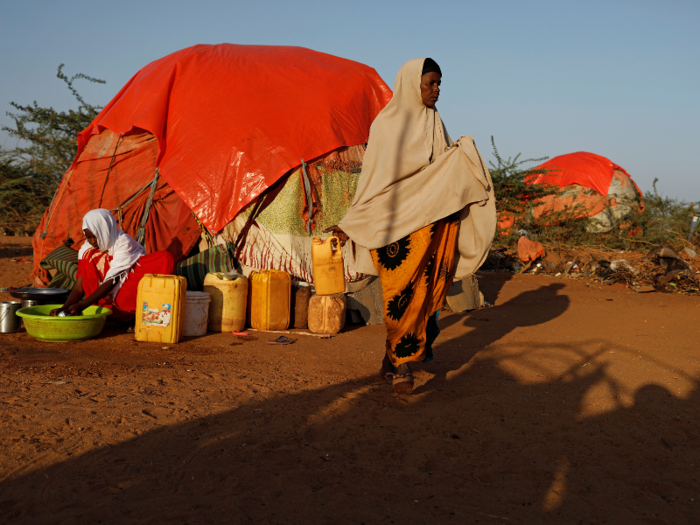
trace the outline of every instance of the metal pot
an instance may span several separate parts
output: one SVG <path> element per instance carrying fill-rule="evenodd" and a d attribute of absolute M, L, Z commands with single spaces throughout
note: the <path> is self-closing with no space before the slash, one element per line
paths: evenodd
<path fill-rule="evenodd" d="M 39 300 L 22 299 L 21 304 L 21 308 L 24 308 L 36 306 L 44 304 L 44 302 Z"/>
<path fill-rule="evenodd" d="M 37 306 L 45 304 L 45 301 L 37 300 L 26 299 L 22 299 L 21 302 L 21 307 L 22 309 L 30 307 Z M 20 324 L 20 327 L 24 328 L 25 326 L 23 319 Z"/>
<path fill-rule="evenodd" d="M 21 320 L 15 313 L 21 308 L 21 303 L 17 301 L 12 301 L 10 302 L 0 302 L 0 333 L 11 333 L 15 332 L 19 329 Z"/>

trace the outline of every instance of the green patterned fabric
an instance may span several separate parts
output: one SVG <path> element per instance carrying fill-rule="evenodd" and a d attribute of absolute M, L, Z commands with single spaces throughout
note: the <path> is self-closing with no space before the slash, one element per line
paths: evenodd
<path fill-rule="evenodd" d="M 75 284 L 78 265 L 78 252 L 63 243 L 43 259 L 40 263 L 41 268 L 48 271 L 54 270 L 55 273 L 48 286 L 49 288 L 72 289 Z"/>
<path fill-rule="evenodd" d="M 329 170 L 318 164 L 316 168 L 321 176 L 320 187 L 315 186 L 316 194 L 320 196 L 320 206 L 316 209 L 315 218 L 315 225 L 311 235 L 324 237 L 328 234 L 319 235 L 323 230 L 338 223 L 345 215 L 352 202 L 359 179 L 359 173 L 350 173 L 338 170 Z M 302 182 L 301 169 L 297 169 L 290 176 L 272 203 L 259 214 L 256 221 L 262 224 L 273 234 L 287 234 L 307 237 L 303 212 L 305 197 L 305 192 Z M 251 205 L 240 213 L 245 217 L 249 216 L 255 206 Z"/>
<path fill-rule="evenodd" d="M 229 242 L 226 246 L 218 245 L 193 256 L 183 261 L 176 266 L 176 275 L 183 276 L 187 279 L 187 290 L 194 291 L 203 291 L 204 280 L 207 273 L 222 272 L 229 272 L 235 269 L 234 262 L 232 255 L 232 246 Z"/>

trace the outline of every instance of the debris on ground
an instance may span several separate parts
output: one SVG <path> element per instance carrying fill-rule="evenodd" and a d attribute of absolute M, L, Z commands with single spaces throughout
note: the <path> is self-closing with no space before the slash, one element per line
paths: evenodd
<path fill-rule="evenodd" d="M 530 254 L 530 250 L 523 251 L 535 242 L 521 235 L 517 247 L 502 248 L 492 251 L 481 269 L 483 271 L 510 271 L 514 273 L 522 273 L 548 275 L 559 278 L 586 280 L 608 284 L 622 284 L 638 293 L 660 292 L 667 293 L 700 294 L 700 257 L 695 249 L 688 247 L 678 250 L 670 246 L 656 246 L 647 252 L 623 251 L 597 246 L 547 245 L 536 251 L 537 255 L 534 259 L 522 257 L 524 253 Z"/>
<path fill-rule="evenodd" d="M 519 238 L 518 245 L 518 253 L 520 260 L 526 263 L 537 260 L 540 257 L 546 252 L 543 245 L 539 242 L 529 240 L 524 234 Z"/>
<path fill-rule="evenodd" d="M 273 340 L 269 340 L 268 339 L 267 344 L 280 345 L 285 345 L 295 343 L 296 339 L 289 338 L 285 336 L 279 336 L 279 337 Z"/>

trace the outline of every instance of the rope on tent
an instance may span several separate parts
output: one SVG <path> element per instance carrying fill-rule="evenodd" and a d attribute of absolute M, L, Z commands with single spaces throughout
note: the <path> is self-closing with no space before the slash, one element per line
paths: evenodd
<path fill-rule="evenodd" d="M 240 253 L 244 246 L 246 241 L 248 232 L 260 212 L 267 204 L 268 199 L 270 199 L 270 193 L 266 192 L 261 196 L 259 196 L 252 211 L 240 232 L 236 238 L 233 248 L 234 248 L 234 256 L 237 260 L 240 256 Z"/>
<path fill-rule="evenodd" d="M 145 206 L 143 215 L 139 229 L 137 231 L 136 237 L 136 241 L 145 247 L 145 226 L 148 218 L 159 176 L 159 168 L 156 168 L 155 175 L 153 180 L 151 184 L 151 188 L 150 193 Z"/>
<path fill-rule="evenodd" d="M 123 133 L 120 133 L 119 137 L 115 146 L 110 163 L 107 174 L 106 173 L 105 181 L 103 186 L 98 208 L 102 208 L 102 201 L 104 196 L 104 192 L 106 188 L 111 170 L 113 166 L 116 156 L 117 150 L 123 138 Z"/>
<path fill-rule="evenodd" d="M 154 181 L 149 181 L 144 187 L 139 190 L 128 200 L 116 208 L 107 211 L 113 212 L 117 212 L 120 214 L 122 213 L 121 210 L 133 201 L 142 193 L 147 189 L 151 187 Z"/>
<path fill-rule="evenodd" d="M 194 211 L 190 210 L 192 215 L 197 223 L 199 227 L 207 242 L 208 247 L 210 248 L 214 246 L 215 242 L 207 228 L 203 225 L 194 212 Z"/>
<path fill-rule="evenodd" d="M 309 176 L 306 168 L 306 164 L 303 158 L 301 160 L 302 166 L 303 180 L 303 184 L 306 195 L 307 204 L 308 208 L 308 220 L 306 226 L 307 232 L 310 236 L 313 223 L 313 207 L 312 188 Z"/>

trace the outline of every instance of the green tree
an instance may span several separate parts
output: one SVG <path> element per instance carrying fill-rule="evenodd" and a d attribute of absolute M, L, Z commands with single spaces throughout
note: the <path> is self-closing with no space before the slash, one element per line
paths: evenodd
<path fill-rule="evenodd" d="M 534 205 L 534 201 L 541 197 L 557 193 L 558 188 L 543 184 L 529 184 L 525 181 L 530 177 L 550 172 L 545 168 L 522 169 L 523 164 L 534 162 L 542 162 L 550 157 L 520 160 L 520 152 L 513 158 L 504 159 L 500 154 L 495 144 L 495 139 L 491 135 L 491 141 L 496 164 L 490 161 L 490 173 L 493 181 L 497 205 L 500 212 L 506 212 L 518 217 L 524 216 Z"/>
<path fill-rule="evenodd" d="M 646 191 L 644 195 L 645 212 L 638 217 L 638 223 L 643 231 L 643 237 L 645 241 L 656 244 L 670 244 L 677 247 L 684 244 L 689 233 L 690 219 L 692 217 L 691 204 L 687 202 L 661 195 L 657 189 L 658 177 L 653 180 L 653 191 Z"/>
<path fill-rule="evenodd" d="M 7 113 L 14 121 L 15 127 L 1 127 L 12 137 L 18 139 L 18 146 L 10 150 L 0 147 L 0 204 L 4 213 L 0 215 L 0 228 L 20 233 L 31 232 L 38 226 L 44 211 L 48 207 L 62 177 L 71 164 L 77 152 L 77 134 L 89 125 L 102 108 L 87 103 L 74 87 L 74 82 L 79 79 L 104 84 L 104 80 L 96 79 L 80 73 L 68 78 L 63 71 L 64 63 L 58 67 L 57 77 L 64 82 L 79 104 L 77 110 L 60 111 L 39 106 L 36 101 L 29 105 L 21 105 L 15 102 L 10 103 L 16 111 Z"/>

